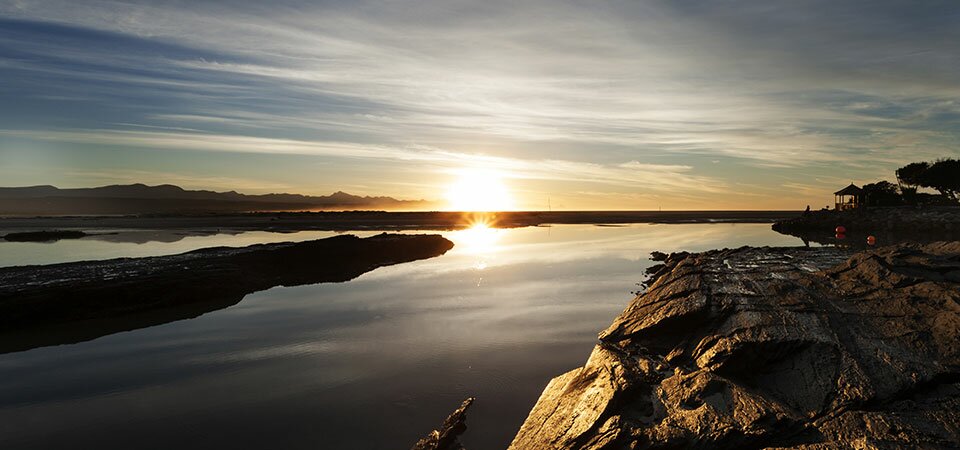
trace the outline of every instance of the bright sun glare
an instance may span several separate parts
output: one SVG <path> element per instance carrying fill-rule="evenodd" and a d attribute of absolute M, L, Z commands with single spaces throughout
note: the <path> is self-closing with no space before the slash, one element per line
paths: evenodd
<path fill-rule="evenodd" d="M 446 194 L 450 211 L 477 211 L 481 212 L 504 211 L 513 209 L 513 199 L 500 176 L 492 172 L 479 170 L 461 171 L 457 180 L 449 188 Z"/>
<path fill-rule="evenodd" d="M 501 230 L 490 227 L 486 222 L 477 222 L 466 229 L 457 231 L 451 234 L 451 238 L 455 243 L 459 250 L 467 254 L 487 254 L 494 253 L 497 247 L 497 243 L 501 236 Z M 486 262 L 482 261 L 478 263 L 477 269 L 482 269 L 486 267 Z"/>

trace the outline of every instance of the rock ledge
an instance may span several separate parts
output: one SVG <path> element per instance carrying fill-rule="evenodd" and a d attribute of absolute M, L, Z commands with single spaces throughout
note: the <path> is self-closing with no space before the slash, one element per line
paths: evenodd
<path fill-rule="evenodd" d="M 960 242 L 889 247 L 851 255 L 839 249 L 755 248 L 713 251 L 666 259 L 666 268 L 657 272 L 648 292 L 637 297 L 602 335 L 585 365 L 551 380 L 512 443 L 510 449 L 587 449 L 782 448 L 805 449 L 875 448 L 958 448 L 960 437 Z"/>

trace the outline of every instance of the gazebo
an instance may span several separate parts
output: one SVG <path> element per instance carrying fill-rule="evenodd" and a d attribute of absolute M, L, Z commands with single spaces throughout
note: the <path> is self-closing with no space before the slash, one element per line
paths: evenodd
<path fill-rule="evenodd" d="M 851 183 L 850 185 L 834 193 L 835 197 L 835 206 L 836 210 L 841 211 L 860 207 L 863 201 L 863 190 L 859 187 Z"/>

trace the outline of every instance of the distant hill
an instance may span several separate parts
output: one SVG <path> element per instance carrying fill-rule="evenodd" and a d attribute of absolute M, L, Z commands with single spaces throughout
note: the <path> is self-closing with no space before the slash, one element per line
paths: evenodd
<path fill-rule="evenodd" d="M 148 186 L 143 184 L 132 184 L 85 188 L 60 189 L 54 186 L 0 187 L 0 215 L 79 215 L 216 213 L 264 211 L 337 210 L 377 209 L 390 210 L 408 210 L 429 208 L 431 203 L 423 200 L 400 200 L 390 197 L 358 196 L 339 191 L 327 196 L 311 196 L 283 193 L 255 195 L 240 194 L 234 191 L 218 192 L 203 190 L 187 190 L 175 185 Z"/>

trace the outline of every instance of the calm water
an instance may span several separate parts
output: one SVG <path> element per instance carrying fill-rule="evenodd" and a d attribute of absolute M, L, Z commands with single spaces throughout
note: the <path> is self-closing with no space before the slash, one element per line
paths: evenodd
<path fill-rule="evenodd" d="M 746 245 L 801 245 L 799 239 L 777 234 L 764 224 L 639 225 L 619 227 L 561 226 L 499 230 L 468 230 L 443 233 L 457 244 L 453 250 L 438 258 L 378 269 L 349 282 L 272 289 L 247 296 L 239 305 L 196 318 L 109 336 L 83 343 L 0 355 L 0 448 L 68 448 L 405 449 L 434 427 L 468 395 L 479 398 L 470 412 L 464 443 L 474 449 L 505 448 L 548 380 L 585 362 L 599 332 L 624 308 L 640 281 L 651 251 L 699 250 Z M 234 245 L 322 237 L 331 233 L 266 234 L 200 236 L 165 242 L 62 241 L 55 244 L 0 244 L 0 265 L 170 253 L 211 245 Z"/>
<path fill-rule="evenodd" d="M 334 236 L 336 232 L 326 231 L 306 231 L 291 233 L 278 233 L 261 231 L 224 233 L 218 233 L 214 230 L 206 232 L 138 230 L 96 230 L 92 236 L 82 238 L 43 243 L 29 242 L 10 242 L 0 241 L 0 267 L 107 259 L 123 257 L 143 257 L 175 254 L 207 247 L 224 246 L 245 246 L 261 243 L 310 240 Z M 368 235 L 377 233 L 364 232 L 352 234 Z M 4 230 L 0 234 L 5 234 L 11 230 Z"/>

